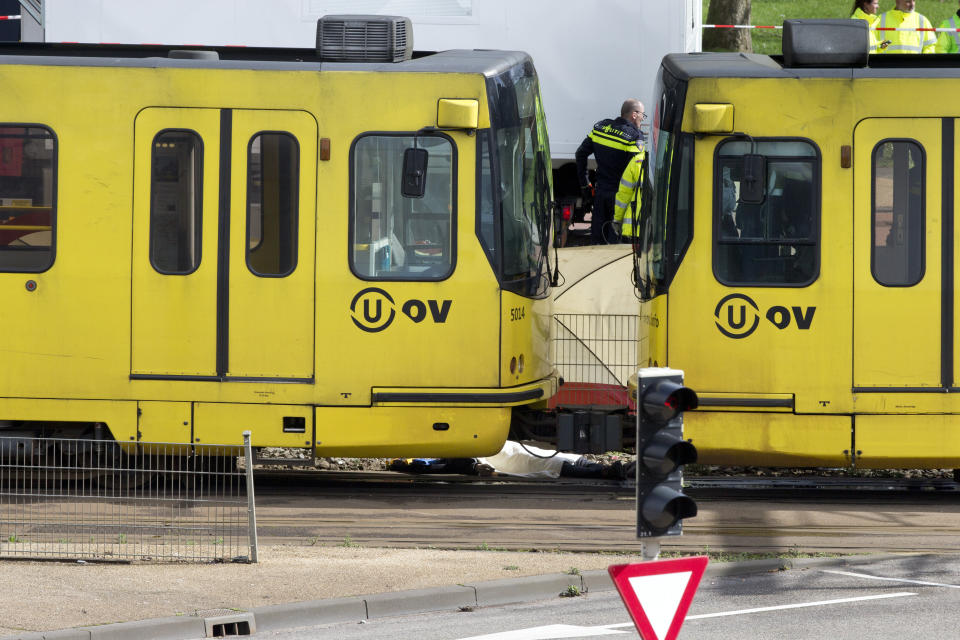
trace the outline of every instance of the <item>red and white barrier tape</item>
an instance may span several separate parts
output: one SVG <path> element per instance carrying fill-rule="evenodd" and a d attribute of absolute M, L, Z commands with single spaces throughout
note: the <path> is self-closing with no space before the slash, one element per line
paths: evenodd
<path fill-rule="evenodd" d="M 704 24 L 701 28 L 736 29 L 783 29 L 782 25 L 732 25 L 710 24 Z M 876 27 L 871 30 L 878 31 L 914 31 L 937 32 L 960 32 L 960 28 L 912 28 Z"/>
<path fill-rule="evenodd" d="M 872 30 L 879 31 L 914 31 L 937 32 L 960 32 L 960 29 L 948 28 L 903 28 L 881 27 L 877 27 Z"/>
<path fill-rule="evenodd" d="M 10 15 L 8 16 L 0 16 L 0 21 L 7 20 L 19 20 L 21 19 L 21 15 Z"/>
<path fill-rule="evenodd" d="M 735 28 L 742 29 L 782 29 L 782 26 L 762 25 L 732 25 L 710 24 L 703 24 L 701 28 L 727 28 L 731 29 Z"/>

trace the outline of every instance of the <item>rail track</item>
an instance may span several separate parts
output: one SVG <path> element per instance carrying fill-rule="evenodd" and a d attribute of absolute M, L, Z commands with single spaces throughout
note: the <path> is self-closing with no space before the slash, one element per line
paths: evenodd
<path fill-rule="evenodd" d="M 530 550 L 547 551 L 639 552 L 640 545 L 635 528 L 635 488 L 626 482 L 563 479 L 546 481 L 430 475 L 411 476 L 386 472 L 272 472 L 257 474 L 258 530 L 263 543 Z M 693 551 L 836 553 L 918 551 L 960 552 L 960 500 L 955 483 L 859 479 L 844 486 L 845 478 L 798 479 L 712 478 L 691 478 L 689 492 L 698 502 L 700 513 L 684 523 L 684 536 L 664 539 L 664 550 Z"/>
<path fill-rule="evenodd" d="M 385 487 L 418 486 L 424 489 L 432 485 L 463 487 L 495 487 L 504 492 L 531 491 L 588 492 L 613 493 L 636 491 L 632 477 L 624 480 L 562 477 L 550 480 L 505 476 L 486 477 L 450 474 L 411 474 L 386 471 L 256 471 L 257 482 L 273 486 L 292 484 L 299 486 L 359 486 L 379 484 Z M 934 478 L 822 476 L 812 474 L 800 476 L 729 476 L 720 475 L 684 476 L 686 491 L 692 495 L 703 497 L 747 496 L 755 492 L 758 497 L 770 496 L 774 492 L 793 493 L 797 495 L 821 492 L 831 493 L 850 492 L 852 498 L 878 492 L 891 496 L 900 493 L 911 495 L 918 492 L 941 493 L 960 493 L 960 483 L 953 480 Z"/>
<path fill-rule="evenodd" d="M 419 547 L 548 551 L 638 552 L 642 543 L 636 538 L 636 502 L 633 481 L 561 478 L 553 480 L 432 474 L 416 475 L 382 471 L 370 472 L 258 470 L 255 481 L 259 538 L 265 544 L 388 547 Z M 846 553 L 881 551 L 960 551 L 960 486 L 943 479 L 689 476 L 687 491 L 698 503 L 699 515 L 684 522 L 684 535 L 663 540 L 666 550 L 691 551 Z M 178 503 L 179 485 L 157 481 L 136 486 L 128 499 L 125 487 L 104 492 L 117 501 L 151 513 L 150 499 Z M 68 481 L 59 486 L 57 495 L 37 502 L 48 508 L 59 500 L 68 505 L 89 494 L 90 485 Z M 150 498 L 137 506 L 135 496 Z"/>

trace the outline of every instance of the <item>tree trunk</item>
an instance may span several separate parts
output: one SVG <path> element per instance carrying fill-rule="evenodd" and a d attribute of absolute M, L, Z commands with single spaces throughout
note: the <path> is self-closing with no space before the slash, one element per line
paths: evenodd
<path fill-rule="evenodd" d="M 714 28 L 704 30 L 702 45 L 704 51 L 719 51 L 752 52 L 751 29 L 741 29 Z M 751 0 L 710 0 L 706 24 L 748 25 L 751 19 Z"/>

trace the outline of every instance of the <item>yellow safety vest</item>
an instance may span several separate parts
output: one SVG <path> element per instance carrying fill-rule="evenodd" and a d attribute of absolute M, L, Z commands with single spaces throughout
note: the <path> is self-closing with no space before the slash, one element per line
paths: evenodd
<path fill-rule="evenodd" d="M 646 153 L 641 150 L 626 167 L 621 177 L 618 191 L 615 197 L 614 221 L 622 224 L 621 231 L 621 237 L 633 237 L 637 232 L 636 218 L 640 210 L 642 187 L 640 183 L 642 164 Z"/>
<path fill-rule="evenodd" d="M 954 31 L 959 27 L 956 15 L 952 16 L 940 24 L 938 28 L 944 28 L 955 29 L 951 32 L 939 32 L 935 49 L 937 53 L 957 53 L 960 49 L 960 32 Z"/>
<path fill-rule="evenodd" d="M 881 51 L 885 53 L 934 53 L 936 42 L 935 31 L 923 31 L 909 30 L 907 31 L 877 31 L 878 40 L 890 40 L 891 44 Z M 876 28 L 933 29 L 929 20 L 921 14 L 914 12 L 907 13 L 893 9 L 882 14 Z"/>
<path fill-rule="evenodd" d="M 865 21 L 868 23 L 869 45 L 869 53 L 876 53 L 878 49 L 878 42 L 877 33 L 873 30 L 880 17 L 875 14 L 867 14 L 858 7 L 851 16 L 851 19 L 860 19 Z M 880 38 L 881 42 L 884 38 Z"/>

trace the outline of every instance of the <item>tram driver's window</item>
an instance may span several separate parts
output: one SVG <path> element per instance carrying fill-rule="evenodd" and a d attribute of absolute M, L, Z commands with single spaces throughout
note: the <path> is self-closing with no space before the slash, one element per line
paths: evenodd
<path fill-rule="evenodd" d="M 406 280 L 438 280 L 447 277 L 453 269 L 453 222 L 455 218 L 455 197 L 454 178 L 456 167 L 455 149 L 448 137 L 435 135 L 364 135 L 356 140 L 352 151 L 351 172 L 352 204 L 351 208 L 350 265 L 355 274 L 363 279 Z M 416 147 L 427 151 L 425 192 L 423 197 L 407 197 L 402 192 L 404 150 Z"/>
<path fill-rule="evenodd" d="M 873 171 L 871 229 L 872 237 L 871 268 L 875 281 L 886 286 L 913 286 L 922 279 L 924 271 L 924 157 L 923 150 L 916 142 L 900 140 L 884 140 L 874 148 L 872 161 Z"/>
<path fill-rule="evenodd" d="M 746 140 L 732 140 L 720 144 L 717 149 L 714 183 L 714 273 L 720 282 L 731 285 L 782 286 L 805 286 L 814 281 L 819 271 L 819 205 L 820 161 L 817 147 L 803 140 L 772 140 L 757 141 L 754 148 Z M 743 178 L 743 154 L 760 153 L 766 158 L 765 191 L 761 203 L 740 202 L 740 184 Z"/>
<path fill-rule="evenodd" d="M 42 127 L 7 125 L 0 124 L 0 272 L 43 272 L 53 264 L 55 240 L 56 162 L 57 143 L 52 131 Z"/>

